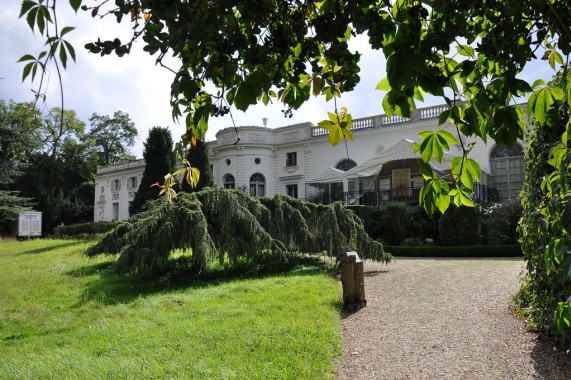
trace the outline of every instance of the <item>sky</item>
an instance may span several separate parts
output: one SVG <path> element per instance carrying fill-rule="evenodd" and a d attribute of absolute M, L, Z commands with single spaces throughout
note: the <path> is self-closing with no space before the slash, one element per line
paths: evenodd
<path fill-rule="evenodd" d="M 135 145 L 130 153 L 142 158 L 143 144 L 148 134 L 148 130 L 154 126 L 170 127 L 175 140 L 184 133 L 184 128 L 172 120 L 170 102 L 170 87 L 174 75 L 168 70 L 155 65 L 156 58 L 143 51 L 143 41 L 136 42 L 130 54 L 120 58 L 114 55 L 102 57 L 88 52 L 84 47 L 85 43 L 118 37 L 123 41 L 128 41 L 132 33 L 128 22 L 118 23 L 110 17 L 101 20 L 92 18 L 88 12 L 79 11 L 77 15 L 71 10 L 68 1 L 59 1 L 58 6 L 58 23 L 60 27 L 73 26 L 78 28 L 65 36 L 76 50 L 76 64 L 69 60 L 66 70 L 62 72 L 64 91 L 64 108 L 76 110 L 79 119 L 89 128 L 89 119 L 92 114 L 111 115 L 119 109 L 129 114 L 139 132 Z M 38 55 L 43 49 L 43 37 L 37 32 L 33 33 L 24 19 L 19 19 L 21 0 L 0 0 L 3 13 L 0 32 L 0 100 L 33 101 L 32 89 L 37 88 L 37 83 L 21 80 L 24 64 L 16 62 L 25 54 Z M 338 107 L 347 107 L 354 119 L 364 117 L 383 114 L 382 106 L 383 92 L 375 90 L 376 85 L 386 74 L 385 58 L 380 51 L 374 51 L 369 48 L 366 36 L 359 36 L 351 42 L 350 47 L 361 53 L 361 81 L 353 92 L 342 94 Z M 245 113 L 232 108 L 232 115 L 237 126 L 263 126 L 262 118 L 268 118 L 267 126 L 273 128 L 307 122 L 317 123 L 327 118 L 327 112 L 334 112 L 334 104 L 321 98 L 313 98 L 293 113 L 293 118 L 284 118 L 281 104 L 259 105 L 251 106 Z M 538 78 L 549 80 L 553 73 L 544 61 L 531 62 L 522 74 L 522 79 L 532 82 Z M 53 65 L 49 69 L 47 99 L 44 109 L 61 106 L 57 74 Z M 230 115 L 210 119 L 206 140 L 211 142 L 219 130 L 232 126 Z M 424 103 L 416 104 L 418 108 L 443 103 L 440 98 L 427 98 Z M 176 60 L 172 59 L 167 64 L 178 69 Z"/>

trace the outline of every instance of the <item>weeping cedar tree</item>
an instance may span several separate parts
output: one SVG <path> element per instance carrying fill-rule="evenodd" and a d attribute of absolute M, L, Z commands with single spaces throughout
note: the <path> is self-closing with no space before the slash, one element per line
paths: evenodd
<path fill-rule="evenodd" d="M 157 198 L 159 190 L 155 187 L 150 187 L 156 183 L 162 183 L 166 174 L 174 172 L 176 160 L 173 150 L 173 142 L 171 132 L 166 128 L 155 126 L 149 131 L 149 135 L 144 145 L 144 151 L 143 156 L 146 163 L 141 182 L 129 209 L 130 216 L 136 214 L 143 210 L 146 202 Z"/>
<path fill-rule="evenodd" d="M 117 271 L 123 273 L 139 273 L 145 275 L 155 275 L 165 270 L 170 254 L 175 250 L 182 250 L 192 256 L 190 272 L 197 273 L 205 271 L 210 263 L 223 262 L 226 257 L 232 262 L 242 259 L 257 261 L 268 260 L 286 261 L 295 254 L 325 252 L 330 256 L 334 255 L 336 247 L 345 246 L 357 250 L 363 258 L 389 263 L 393 256 L 384 252 L 381 244 L 371 239 L 364 230 L 361 220 L 341 203 L 329 205 L 317 205 L 278 194 L 271 197 L 254 198 L 241 191 L 209 188 L 196 193 L 182 193 L 172 204 L 161 199 L 150 202 L 146 210 L 122 223 L 85 252 L 90 257 L 100 254 L 120 254 L 117 264 Z"/>
<path fill-rule="evenodd" d="M 196 140 L 196 145 L 189 150 L 187 156 L 187 160 L 192 168 L 193 167 L 199 169 L 200 173 L 200 179 L 194 188 L 184 180 L 181 187 L 182 191 L 189 192 L 199 191 L 205 188 L 213 185 L 213 177 L 208 154 L 208 147 L 207 143 L 201 140 Z"/>

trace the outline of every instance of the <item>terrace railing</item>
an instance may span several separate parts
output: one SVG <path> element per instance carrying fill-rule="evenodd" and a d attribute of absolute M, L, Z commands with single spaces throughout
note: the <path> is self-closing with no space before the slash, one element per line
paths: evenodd
<path fill-rule="evenodd" d="M 421 187 L 407 187 L 405 188 L 395 188 L 384 190 L 371 190 L 363 191 L 341 192 L 336 193 L 329 196 L 316 196 L 306 200 L 316 203 L 322 203 L 326 204 L 334 201 L 341 200 L 346 204 L 351 205 L 378 205 L 386 203 L 399 201 L 412 205 L 418 205 Z M 484 185 L 475 182 L 474 191 L 471 198 L 476 202 L 481 203 L 486 203 L 494 201 L 494 190 Z"/>
<path fill-rule="evenodd" d="M 386 114 L 356 119 L 353 120 L 353 125 L 351 128 L 352 131 L 363 129 L 386 126 L 390 126 L 401 123 L 433 118 L 437 118 L 442 112 L 448 109 L 448 105 L 437 105 L 418 109 L 413 111 L 410 118 L 403 117 L 398 115 L 393 115 L 389 118 Z M 319 127 L 312 127 L 312 131 L 311 136 L 314 137 L 326 135 L 330 132 L 329 131 Z"/>

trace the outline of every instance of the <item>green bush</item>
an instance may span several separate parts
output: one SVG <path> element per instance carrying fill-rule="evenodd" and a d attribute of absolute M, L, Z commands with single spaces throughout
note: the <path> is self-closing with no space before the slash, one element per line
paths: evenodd
<path fill-rule="evenodd" d="M 440 213 L 435 213 L 432 217 L 427 214 L 423 207 L 415 206 L 409 206 L 407 218 L 407 236 L 418 239 L 416 243 L 412 245 L 419 245 L 425 244 L 426 239 L 432 239 L 433 243 L 439 244 L 439 222 L 441 215 Z M 420 241 L 423 244 L 418 244 Z"/>
<path fill-rule="evenodd" d="M 432 245 L 414 246 L 398 246 L 384 245 L 385 251 L 390 253 L 394 256 L 407 257 L 519 257 L 523 256 L 520 245 L 481 245 L 459 246 L 436 246 Z"/>
<path fill-rule="evenodd" d="M 453 246 L 472 245 L 480 243 L 480 211 L 479 207 L 466 207 L 464 206 L 458 207 L 451 205 L 441 217 L 439 222 L 440 238 L 440 244 L 448 246 Z"/>
<path fill-rule="evenodd" d="M 120 222 L 86 222 L 88 223 L 83 223 L 68 225 L 62 225 L 55 228 L 54 231 L 53 236 L 57 238 L 74 236 L 75 237 L 83 235 L 94 235 L 108 232 L 117 226 Z"/>
<path fill-rule="evenodd" d="M 506 203 L 497 203 L 486 205 L 482 207 L 482 222 L 484 243 L 489 244 L 517 244 L 519 235 L 518 237 L 517 229 L 519 221 L 522 215 L 522 204 L 518 201 Z"/>
<path fill-rule="evenodd" d="M 394 202 L 383 205 L 375 206 L 351 206 L 350 209 L 356 213 L 362 220 L 366 231 L 372 239 L 390 243 L 396 245 L 403 244 L 404 240 L 409 239 L 415 239 L 420 244 L 424 244 L 425 239 L 428 238 L 438 241 L 439 233 L 438 225 L 439 213 L 430 218 L 426 213 L 423 208 L 416 206 L 410 206 L 401 202 Z"/>
<path fill-rule="evenodd" d="M 452 205 L 445 214 L 435 213 L 432 217 L 428 216 L 422 207 L 416 206 L 410 206 L 403 203 L 396 202 L 377 206 L 352 206 L 348 207 L 363 221 L 365 230 L 372 239 L 395 245 L 427 245 L 426 239 L 431 239 L 431 244 L 453 246 L 481 244 L 502 245 L 518 244 L 517 226 L 521 216 L 522 208 L 519 202 L 486 205 L 474 207 L 463 207 L 459 208 Z"/>

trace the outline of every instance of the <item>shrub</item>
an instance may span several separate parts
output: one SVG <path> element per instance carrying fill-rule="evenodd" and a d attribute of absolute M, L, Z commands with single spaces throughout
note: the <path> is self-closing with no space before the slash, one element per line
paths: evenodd
<path fill-rule="evenodd" d="M 518 257 L 523 256 L 520 245 L 481 245 L 459 246 L 436 246 L 432 245 L 412 246 L 398 246 L 384 245 L 385 251 L 390 253 L 394 256 L 409 257 Z"/>
<path fill-rule="evenodd" d="M 439 242 L 439 222 L 441 215 L 440 213 L 435 213 L 432 217 L 427 214 L 423 207 L 415 206 L 409 206 L 407 218 L 407 235 L 411 237 L 415 237 L 420 239 L 424 242 L 428 238 L 437 243 Z M 414 245 L 420 245 L 419 243 Z"/>
<path fill-rule="evenodd" d="M 517 229 L 519 221 L 522 215 L 522 207 L 519 201 L 507 203 L 496 203 L 483 206 L 482 211 L 483 222 L 482 220 L 484 242 L 488 244 L 516 244 L 518 241 L 518 236 Z"/>
<path fill-rule="evenodd" d="M 81 223 L 69 225 L 62 225 L 55 228 L 54 231 L 53 236 L 58 238 L 74 236 L 89 235 L 95 235 L 107 232 L 115 228 L 118 224 L 118 222 L 88 222 L 86 223 Z"/>
<path fill-rule="evenodd" d="M 451 205 L 441 217 L 439 222 L 440 238 L 440 243 L 443 245 L 455 246 L 480 244 L 480 212 L 479 207 L 466 207 L 464 206 L 458 207 Z"/>

